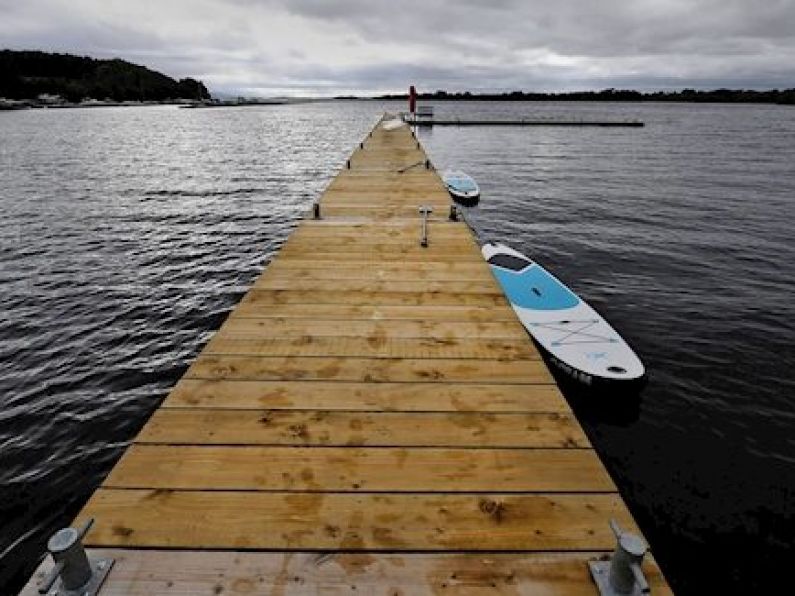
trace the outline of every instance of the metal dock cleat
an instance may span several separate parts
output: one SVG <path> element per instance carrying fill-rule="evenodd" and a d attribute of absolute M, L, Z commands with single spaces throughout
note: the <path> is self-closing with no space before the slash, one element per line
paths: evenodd
<path fill-rule="evenodd" d="M 94 524 L 93 517 L 79 530 L 69 527 L 59 530 L 50 537 L 47 547 L 54 560 L 55 565 L 50 573 L 43 581 L 38 592 L 50 596 L 94 596 L 98 594 L 103 583 L 115 561 L 111 558 L 93 559 L 89 561 L 82 542 L 83 538 Z"/>
<path fill-rule="evenodd" d="M 626 595 L 639 596 L 650 593 L 650 588 L 642 570 L 643 559 L 648 549 L 646 543 L 637 535 L 623 532 L 615 520 L 611 519 L 609 523 L 617 539 L 616 548 L 610 560 L 606 561 L 588 561 L 589 568 L 601 596 L 611 596 Z"/>

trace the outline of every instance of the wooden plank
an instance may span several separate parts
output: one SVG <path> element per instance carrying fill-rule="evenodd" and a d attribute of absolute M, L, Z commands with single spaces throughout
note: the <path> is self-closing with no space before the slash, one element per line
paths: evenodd
<path fill-rule="evenodd" d="M 338 174 L 328 185 L 326 192 L 336 189 L 358 189 L 366 191 L 393 190 L 402 190 L 419 194 L 430 192 L 438 192 L 448 198 L 447 192 L 440 179 L 436 176 L 435 172 L 421 168 L 412 168 L 402 173 L 395 171 L 391 171 L 391 167 L 376 171 L 352 168 L 348 169 L 341 169 Z"/>
<path fill-rule="evenodd" d="M 409 237 L 416 234 L 417 227 L 416 222 L 401 220 L 375 223 L 363 221 L 351 221 L 321 218 L 302 220 L 293 233 L 298 237 L 307 238 L 326 237 L 330 239 L 367 237 L 388 241 L 395 237 Z M 436 227 L 441 236 L 452 238 L 466 238 L 474 241 L 473 232 L 459 220 L 453 221 L 449 219 L 440 220 Z M 449 216 L 449 211 L 443 214 L 435 214 Z"/>
<path fill-rule="evenodd" d="M 403 338 L 492 340 L 523 341 L 529 349 L 535 350 L 524 328 L 516 321 L 472 322 L 462 321 L 374 320 L 350 320 L 341 325 L 338 321 L 319 319 L 266 319 L 231 317 L 223 324 L 219 333 L 227 337 L 265 338 L 270 337 L 357 337 L 361 338 L 380 337 L 388 337 L 394 340 Z"/>
<path fill-rule="evenodd" d="M 472 267 L 468 271 L 439 269 L 431 270 L 427 268 L 417 269 L 399 264 L 398 267 L 386 268 L 383 263 L 358 265 L 354 263 L 344 265 L 295 259 L 278 259 L 269 265 L 260 279 L 266 279 L 272 276 L 292 278 L 299 283 L 304 279 L 312 281 L 329 280 L 376 280 L 388 282 L 401 282 L 424 281 L 431 283 L 451 282 L 464 284 L 472 282 L 477 282 L 489 285 L 494 283 L 494 279 L 489 270 L 480 266 Z"/>
<path fill-rule="evenodd" d="M 331 181 L 324 194 L 334 191 L 358 191 L 370 193 L 379 196 L 385 192 L 404 192 L 408 196 L 422 196 L 433 193 L 440 197 L 444 197 L 449 203 L 449 196 L 444 186 L 432 171 L 412 171 L 401 174 L 387 171 L 376 172 L 359 170 L 341 170 L 339 175 Z"/>
<path fill-rule="evenodd" d="M 169 446 L 139 445 L 130 448 L 103 484 L 104 488 L 157 488 L 203 490 L 403 492 L 488 492 L 497 487 L 503 492 L 615 492 L 615 487 L 594 452 L 588 449 L 441 449 L 246 447 Z"/>
<path fill-rule="evenodd" d="M 297 230 L 304 239 L 315 239 L 319 238 L 342 239 L 353 237 L 388 243 L 416 237 L 419 226 L 419 219 L 413 216 L 409 218 L 399 218 L 383 221 L 373 221 L 364 217 L 348 218 L 336 218 L 308 219 L 303 220 Z M 450 239 L 470 238 L 474 243 L 474 234 L 460 219 L 454 222 L 449 219 L 450 209 L 430 215 L 434 222 L 435 230 L 439 238 Z M 335 229 L 339 234 L 334 234 Z"/>
<path fill-rule="evenodd" d="M 520 413 L 445 412 L 441 413 L 270 410 L 176 409 L 157 410 L 136 439 L 137 443 L 204 445 L 388 446 L 417 447 L 587 448 L 590 444 L 573 416 L 565 413 Z"/>
<path fill-rule="evenodd" d="M 526 339 L 516 340 L 497 339 L 393 338 L 383 335 L 373 335 L 369 337 L 315 337 L 308 335 L 290 338 L 241 338 L 222 333 L 215 335 L 201 353 L 216 355 L 300 356 L 314 357 L 318 356 L 380 358 L 471 358 L 494 359 L 540 359 L 540 355 Z"/>
<path fill-rule="evenodd" d="M 430 259 L 424 262 L 383 262 L 375 263 L 353 257 L 345 261 L 331 264 L 306 257 L 302 258 L 287 258 L 280 254 L 274 258 L 271 266 L 278 266 L 286 268 L 318 269 L 327 270 L 331 269 L 338 270 L 367 268 L 372 271 L 382 272 L 386 275 L 399 274 L 409 272 L 414 274 L 425 273 L 455 273 L 466 279 L 468 275 L 473 274 L 477 275 L 485 272 L 489 274 L 489 279 L 494 279 L 490 272 L 489 267 L 485 262 L 461 261 L 435 261 Z"/>
<path fill-rule="evenodd" d="M 427 205 L 433 208 L 435 213 L 446 213 L 449 208 L 448 204 L 439 200 L 432 201 L 418 198 L 416 206 L 395 207 L 375 206 L 370 207 L 350 204 L 336 203 L 322 206 L 324 217 L 337 217 L 366 216 L 375 219 L 387 219 L 399 217 L 416 220 L 419 227 L 419 220 L 417 213 L 418 205 Z M 419 228 L 418 230 L 418 242 L 419 240 Z"/>
<path fill-rule="evenodd" d="M 371 173 L 353 169 L 341 168 L 334 180 L 370 179 L 389 181 L 393 183 L 413 182 L 424 182 L 429 184 L 435 182 L 441 184 L 440 178 L 436 177 L 434 171 L 420 168 L 410 169 L 404 172 L 387 173 L 379 174 L 375 176 Z M 398 139 L 394 136 L 389 139 L 390 143 L 381 146 L 384 147 L 389 147 L 393 149 L 400 150 L 401 146 L 405 147 L 405 143 L 415 144 L 416 140 L 410 140 L 410 137 L 403 139 Z M 371 148 L 376 148 L 376 144 L 372 144 Z"/>
<path fill-rule="evenodd" d="M 356 594 L 379 596 L 425 596 L 429 594 L 468 594 L 572 596 L 595 596 L 596 592 L 586 562 L 603 556 L 601 552 L 569 553 L 529 553 L 513 554 L 497 553 L 459 554 L 258 552 L 90 549 L 89 556 L 93 558 L 114 558 L 116 562 L 102 589 L 101 596 L 185 596 L 231 594 L 270 594 L 281 596 Z M 672 594 L 654 560 L 647 556 L 644 562 L 644 571 L 654 596 L 667 596 Z M 38 596 L 37 586 L 52 569 L 51 557 L 47 557 L 20 596 Z"/>
<path fill-rule="evenodd" d="M 434 243 L 431 228 L 429 232 L 429 245 L 426 250 L 419 245 L 420 233 L 418 228 L 416 246 L 403 246 L 392 249 L 382 247 L 371 250 L 358 249 L 345 251 L 343 247 L 336 247 L 321 250 L 309 244 L 303 247 L 284 246 L 280 252 L 282 257 L 287 258 L 312 259 L 318 261 L 335 263 L 351 258 L 369 263 L 376 262 L 425 262 L 429 261 L 444 262 L 456 262 L 468 256 L 465 252 L 454 248 L 446 249 L 442 243 Z"/>
<path fill-rule="evenodd" d="M 418 164 L 419 160 L 412 160 L 401 163 L 391 163 L 386 167 L 379 170 L 361 167 L 342 168 L 326 188 L 325 192 L 337 189 L 357 189 L 364 190 L 369 187 L 375 190 L 382 188 L 389 190 L 402 190 L 411 191 L 417 194 L 434 192 L 447 194 L 446 188 L 441 180 L 432 169 L 425 169 L 422 164 Z M 405 170 L 401 172 L 397 170 Z"/>
<path fill-rule="evenodd" d="M 252 288 L 239 303 L 254 306 L 260 304 L 266 306 L 286 304 L 347 304 L 377 306 L 475 306 L 480 307 L 509 306 L 503 294 L 488 294 L 421 292 L 365 292 L 356 290 L 348 291 L 345 280 L 340 280 L 337 290 L 320 291 L 304 290 L 280 290 Z"/>
<path fill-rule="evenodd" d="M 378 192 L 378 206 L 418 206 L 431 199 L 435 202 L 450 202 L 446 192 L 440 193 L 434 190 L 429 191 L 421 188 L 416 189 L 382 190 Z M 373 205 L 373 192 L 354 188 L 345 188 L 341 189 L 332 189 L 323 196 L 322 205 L 333 205 L 338 203 L 349 204 Z"/>
<path fill-rule="evenodd" d="M 291 234 L 290 239 L 316 241 L 321 240 L 338 243 L 355 242 L 366 242 L 387 244 L 415 240 L 417 233 L 417 226 L 415 222 L 390 225 L 384 225 L 337 223 L 333 220 L 310 220 L 305 222 Z M 440 223 L 435 226 L 436 235 L 448 241 L 452 240 L 473 243 L 474 239 L 471 231 L 467 228 L 454 223 Z"/>
<path fill-rule="evenodd" d="M 346 197 L 358 195 L 372 197 L 371 204 L 375 206 L 381 205 L 383 199 L 402 199 L 407 206 L 412 205 L 416 207 L 424 202 L 435 203 L 448 208 L 451 200 L 447 192 L 434 184 L 429 184 L 421 182 L 403 182 L 398 184 L 388 179 L 378 181 L 379 175 L 366 177 L 348 177 L 335 180 L 328 188 L 321 198 L 321 202 L 326 206 Z"/>
<path fill-rule="evenodd" d="M 416 210 L 420 205 L 429 204 L 443 208 L 443 211 L 435 212 L 437 216 L 442 213 L 445 217 L 449 215 L 450 203 L 450 198 L 446 191 L 440 192 L 438 190 L 419 187 L 388 190 L 385 186 L 376 191 L 347 186 L 329 190 L 321 199 L 321 216 L 326 217 L 325 208 L 337 205 L 359 205 L 367 207 L 412 207 Z M 407 217 L 417 218 L 417 211 L 407 214 Z M 374 194 L 378 198 L 374 200 Z"/>
<path fill-rule="evenodd" d="M 336 252 L 350 252 L 372 250 L 382 252 L 392 252 L 403 249 L 415 249 L 418 245 L 418 225 L 409 233 L 405 233 L 386 238 L 374 235 L 362 236 L 307 236 L 291 235 L 284 245 L 293 248 L 302 248 L 310 250 L 328 250 Z M 436 250 L 456 251 L 460 254 L 470 254 L 475 250 L 479 251 L 470 238 L 462 237 L 451 237 L 446 234 L 437 236 L 435 246 Z"/>
<path fill-rule="evenodd" d="M 328 220 L 312 220 L 312 225 L 300 225 L 289 237 L 289 241 L 302 242 L 316 242 L 323 241 L 335 244 L 356 244 L 361 243 L 390 245 L 410 242 L 416 238 L 418 230 L 418 221 L 398 221 L 391 224 L 356 223 L 340 222 L 332 219 Z M 451 244 L 462 245 L 468 244 L 467 248 L 475 245 L 473 233 L 465 226 L 447 219 L 438 221 L 434 227 L 438 237 Z M 367 201 L 365 196 L 355 195 L 355 201 Z M 449 209 L 443 213 L 437 213 L 436 216 L 449 216 Z"/>
<path fill-rule="evenodd" d="M 102 520 L 86 537 L 86 545 L 200 548 L 301 549 L 360 551 L 493 551 L 611 550 L 615 545 L 615 537 L 606 522 L 614 517 L 624 529 L 637 531 L 618 494 L 536 494 L 524 495 L 500 494 L 476 495 L 445 494 L 435 495 L 329 493 L 289 493 L 115 489 L 101 488 L 91 497 L 82 514 Z"/>
<path fill-rule="evenodd" d="M 448 192 L 434 185 L 419 183 L 405 183 L 397 185 L 389 181 L 373 183 L 368 183 L 363 177 L 355 178 L 349 177 L 345 180 L 333 183 L 321 197 L 321 202 L 325 205 L 331 205 L 338 201 L 351 197 L 371 197 L 370 203 L 374 205 L 381 205 L 383 200 L 401 201 L 407 206 L 412 205 L 416 207 L 424 202 L 430 202 L 449 208 L 450 200 Z"/>
<path fill-rule="evenodd" d="M 431 411 L 442 412 L 465 411 L 486 413 L 493 412 L 570 412 L 556 385 L 509 385 L 405 383 L 358 383 L 340 382 L 195 380 L 183 378 L 179 381 L 161 407 L 166 408 L 195 408 L 311 410 L 392 411 Z"/>
<path fill-rule="evenodd" d="M 553 378 L 542 361 L 531 360 L 429 359 L 328 357 L 315 357 L 311 358 L 289 357 L 211 356 L 201 354 L 186 373 L 184 378 L 207 379 L 250 380 L 329 380 L 367 382 L 464 382 L 497 384 L 538 383 L 553 383 Z"/>
<path fill-rule="evenodd" d="M 486 322 L 491 321 L 517 321 L 513 311 L 506 307 L 453 306 L 449 305 L 441 306 L 374 305 L 328 304 L 273 304 L 268 307 L 249 303 L 240 303 L 229 316 L 272 318 L 311 318 L 333 320 L 406 320 Z"/>
<path fill-rule="evenodd" d="M 396 230 L 416 232 L 416 221 L 410 221 L 399 219 L 381 222 L 372 222 L 365 219 L 316 219 L 308 218 L 300 221 L 300 227 L 295 229 L 308 234 L 316 232 L 321 233 L 327 230 L 339 229 L 344 233 L 353 233 L 363 231 L 369 231 L 374 235 L 380 233 L 387 236 Z M 452 221 L 448 219 L 438 219 L 437 230 L 453 234 L 468 234 L 474 238 L 473 234 L 466 225 L 462 225 L 462 221 Z M 449 211 L 442 215 L 449 216 Z"/>
<path fill-rule="evenodd" d="M 346 265 L 346 260 L 365 260 L 370 263 L 374 255 L 388 264 L 394 255 L 408 255 L 413 257 L 408 261 L 420 263 L 438 261 L 446 258 L 449 262 L 466 264 L 471 267 L 481 265 L 475 257 L 481 258 L 478 249 L 459 240 L 452 240 L 442 235 L 432 238 L 437 241 L 431 245 L 431 234 L 436 226 L 436 221 L 430 219 L 429 232 L 429 245 L 425 247 L 420 246 L 421 226 L 419 221 L 413 222 L 414 232 L 404 240 L 384 242 L 374 239 L 367 241 L 325 244 L 322 238 L 301 240 L 294 242 L 286 241 L 277 255 L 287 258 L 306 259 L 314 260 L 318 255 L 328 252 L 340 253 L 341 261 L 326 264 L 327 266 Z M 368 213 L 363 211 L 363 216 L 382 215 L 378 213 Z M 339 207 L 344 209 L 356 207 L 348 204 Z M 358 253 L 365 253 L 363 258 L 357 257 Z M 460 257 L 456 260 L 449 259 L 454 256 Z M 307 257 L 303 254 L 307 252 L 311 253 Z M 483 266 L 489 268 L 484 260 Z M 377 223 L 380 219 L 371 219 Z M 403 264 L 402 260 L 396 264 Z M 377 266 L 376 262 L 370 266 Z"/>

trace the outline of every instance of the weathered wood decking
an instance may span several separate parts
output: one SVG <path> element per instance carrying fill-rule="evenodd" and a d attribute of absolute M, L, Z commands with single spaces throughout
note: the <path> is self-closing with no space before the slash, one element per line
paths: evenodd
<path fill-rule="evenodd" d="M 586 561 L 615 547 L 608 521 L 613 516 L 626 528 L 635 528 L 631 516 L 531 342 L 506 302 L 465 223 L 448 221 L 449 198 L 437 174 L 423 166 L 397 171 L 427 158 L 406 127 L 389 133 L 377 126 L 321 197 L 322 220 L 305 219 L 153 416 L 79 517 L 98 520 L 86 543 L 118 558 L 103 594 L 337 593 L 406 594 L 484 589 L 502 593 L 595 594 Z M 428 248 L 419 247 L 419 205 L 433 206 Z M 655 590 L 668 591 L 657 567 L 649 560 L 646 571 Z"/>

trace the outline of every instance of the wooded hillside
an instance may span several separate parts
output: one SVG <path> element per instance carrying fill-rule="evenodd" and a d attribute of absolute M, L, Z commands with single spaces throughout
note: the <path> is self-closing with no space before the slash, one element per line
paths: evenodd
<path fill-rule="evenodd" d="M 209 93 L 202 82 L 189 78 L 176 80 L 163 74 L 120 59 L 102 60 L 65 54 L 57 54 L 34 51 L 22 51 L 2 50 L 0 54 L 0 96 L 12 99 L 32 99 L 43 93 L 58 95 L 73 103 L 88 98 L 103 100 L 107 98 L 117 101 L 159 101 L 181 98 L 198 100 L 209 98 Z"/>

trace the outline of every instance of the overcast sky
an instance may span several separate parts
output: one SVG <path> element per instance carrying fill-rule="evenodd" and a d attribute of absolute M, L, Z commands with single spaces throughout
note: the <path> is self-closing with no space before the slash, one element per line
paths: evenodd
<path fill-rule="evenodd" d="M 120 57 L 178 77 L 190 76 L 202 79 L 212 91 L 264 95 L 325 95 L 402 91 L 412 82 L 421 90 L 531 90 L 554 91 L 614 87 L 652 89 L 695 87 L 795 88 L 795 0 L 239 0 L 0 0 L 0 47 L 67 52 L 101 57 Z"/>

